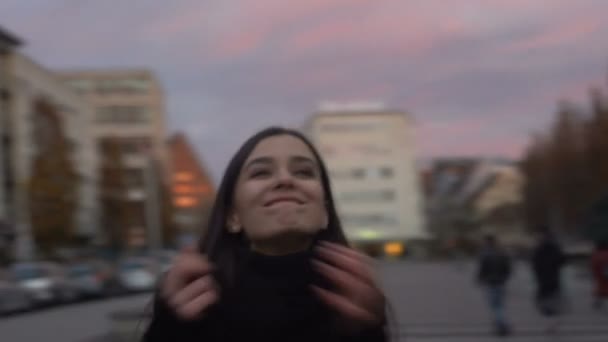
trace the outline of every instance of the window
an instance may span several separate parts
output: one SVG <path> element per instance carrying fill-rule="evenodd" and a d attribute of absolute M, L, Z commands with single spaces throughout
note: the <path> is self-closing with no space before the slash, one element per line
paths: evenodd
<path fill-rule="evenodd" d="M 85 93 L 89 92 L 94 89 L 93 88 L 93 84 L 90 80 L 82 79 L 75 79 L 67 81 L 68 86 L 75 90 L 76 92 L 81 93 Z"/>
<path fill-rule="evenodd" d="M 193 180 L 194 178 L 194 176 L 189 172 L 177 172 L 174 177 L 175 181 L 180 182 L 188 182 Z"/>
<path fill-rule="evenodd" d="M 177 194 L 191 194 L 195 192 L 195 188 L 193 186 L 180 184 L 173 187 L 173 192 Z"/>
<path fill-rule="evenodd" d="M 182 208 L 195 206 L 197 204 L 197 200 L 193 197 L 181 196 L 180 197 L 176 197 L 174 201 L 175 206 Z"/>
<path fill-rule="evenodd" d="M 96 92 L 101 95 L 126 94 L 140 94 L 149 91 L 151 84 L 150 80 L 146 78 L 142 77 L 133 77 L 129 78 L 118 78 L 106 79 L 100 80 L 96 82 Z"/>
<path fill-rule="evenodd" d="M 352 178 L 359 179 L 361 179 L 365 177 L 365 169 L 360 168 L 356 168 L 356 169 L 351 170 L 351 174 Z"/>
<path fill-rule="evenodd" d="M 143 123 L 149 121 L 149 111 L 147 107 L 143 106 L 127 106 L 114 105 L 101 107 L 97 110 L 96 119 L 97 123 L 115 123 L 130 124 Z"/>
<path fill-rule="evenodd" d="M 129 138 L 120 138 L 121 147 L 124 153 L 129 154 L 138 154 L 147 152 L 151 147 L 151 139 L 147 137 L 133 137 Z"/>
<path fill-rule="evenodd" d="M 355 203 L 378 202 L 387 202 L 394 201 L 396 197 L 394 190 L 385 189 L 387 190 L 366 191 L 348 192 L 341 193 L 339 196 L 339 200 L 349 203 Z"/>
<path fill-rule="evenodd" d="M 394 172 L 392 168 L 388 167 L 382 167 L 380 170 L 380 174 L 381 178 L 393 178 L 394 174 Z"/>
<path fill-rule="evenodd" d="M 397 218 L 391 214 L 383 213 L 371 213 L 367 214 L 350 214 L 342 215 L 342 219 L 346 225 L 357 227 L 384 226 L 398 226 L 399 222 Z"/>
<path fill-rule="evenodd" d="M 364 168 L 356 168 L 348 170 L 339 170 L 333 169 L 329 171 L 332 178 L 337 179 L 349 179 L 347 178 L 358 179 L 368 178 L 375 179 L 389 179 L 394 177 L 394 172 L 393 168 L 389 167 L 371 167 L 366 169 Z"/>
<path fill-rule="evenodd" d="M 338 123 L 326 123 L 320 126 L 320 130 L 323 132 L 336 132 L 340 133 L 345 132 L 365 132 L 372 131 L 376 129 L 381 128 L 381 124 L 373 122 L 349 122 L 347 123 L 343 122 Z"/>
<path fill-rule="evenodd" d="M 139 187 L 143 186 L 144 182 L 144 175 L 142 170 L 140 169 L 127 169 L 125 172 L 125 183 L 126 183 L 128 187 Z"/>

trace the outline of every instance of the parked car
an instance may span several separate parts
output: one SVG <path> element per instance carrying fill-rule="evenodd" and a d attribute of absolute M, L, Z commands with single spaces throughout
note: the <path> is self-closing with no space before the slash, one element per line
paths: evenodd
<path fill-rule="evenodd" d="M 87 261 L 73 264 L 67 267 L 67 276 L 70 283 L 78 292 L 78 297 L 82 299 L 102 297 L 119 293 L 119 285 L 113 270 L 109 264 L 99 261 Z"/>
<path fill-rule="evenodd" d="M 121 288 L 127 292 L 140 292 L 151 291 L 155 288 L 158 273 L 159 265 L 153 258 L 145 257 L 128 257 L 118 262 L 117 273 L 117 277 Z"/>
<path fill-rule="evenodd" d="M 159 269 L 158 271 L 162 274 L 166 273 L 171 267 L 174 261 L 178 254 L 176 251 L 170 250 L 162 250 L 156 254 L 156 259 L 159 264 Z"/>
<path fill-rule="evenodd" d="M 33 308 L 33 302 L 29 293 L 15 284 L 8 281 L 8 275 L 6 271 L 0 270 L 0 315 L 3 315 L 16 312 L 26 311 Z"/>
<path fill-rule="evenodd" d="M 69 283 L 64 269 L 60 265 L 49 262 L 33 262 L 29 263 L 20 263 L 16 264 L 11 267 L 11 280 L 22 289 L 28 292 L 31 298 L 36 306 L 61 303 L 68 303 L 77 299 L 78 293 L 75 287 Z"/>

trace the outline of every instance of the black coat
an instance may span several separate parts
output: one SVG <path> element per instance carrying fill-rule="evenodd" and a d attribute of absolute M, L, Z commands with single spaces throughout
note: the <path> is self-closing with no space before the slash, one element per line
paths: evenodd
<path fill-rule="evenodd" d="M 551 240 L 545 240 L 538 245 L 534 251 L 532 258 L 532 267 L 537 283 L 537 292 L 536 294 L 538 298 L 550 296 L 553 296 L 560 293 L 561 289 L 561 280 L 560 278 L 561 270 L 566 260 L 565 256 L 558 244 Z"/>
<path fill-rule="evenodd" d="M 310 284 L 322 281 L 311 266 L 311 253 L 307 252 L 281 257 L 270 257 L 248 252 L 237 267 L 235 286 L 230 290 L 222 291 L 220 302 L 210 308 L 205 317 L 191 322 L 184 322 L 177 318 L 162 300 L 157 297 L 152 320 L 143 338 L 143 342 L 264 341 L 313 341 L 376 342 L 385 341 L 386 337 L 383 326 L 368 330 L 356 336 L 346 337 L 337 332 L 333 323 L 333 313 L 310 291 Z"/>
<path fill-rule="evenodd" d="M 503 286 L 508 280 L 512 272 L 511 260 L 507 254 L 496 248 L 484 250 L 479 261 L 478 272 L 477 277 L 479 282 L 488 286 Z"/>

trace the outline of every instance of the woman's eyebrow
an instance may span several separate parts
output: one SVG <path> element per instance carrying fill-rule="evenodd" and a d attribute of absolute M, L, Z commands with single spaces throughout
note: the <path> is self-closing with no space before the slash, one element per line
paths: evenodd
<path fill-rule="evenodd" d="M 273 158 L 264 156 L 262 157 L 254 158 L 246 164 L 245 169 L 249 168 L 253 165 L 258 164 L 272 164 L 273 162 Z"/>

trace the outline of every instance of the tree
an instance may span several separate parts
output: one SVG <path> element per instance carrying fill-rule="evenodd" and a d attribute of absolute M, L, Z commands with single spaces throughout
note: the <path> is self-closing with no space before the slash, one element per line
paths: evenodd
<path fill-rule="evenodd" d="M 550 196 L 550 182 L 547 176 L 548 171 L 550 168 L 548 155 L 549 143 L 545 137 L 537 134 L 533 139 L 532 145 L 528 148 L 521 166 L 526 181 L 523 188 L 524 206 L 524 213 L 528 229 L 533 230 L 540 226 L 548 224 Z"/>
<path fill-rule="evenodd" d="M 584 148 L 583 129 L 583 122 L 579 112 L 575 106 L 563 101 L 558 108 L 557 117 L 551 133 L 549 149 L 549 169 L 543 176 L 548 178 L 551 185 L 546 189 L 550 192 L 549 223 L 560 231 L 569 232 L 575 230 L 580 220 L 583 208 L 588 204 L 586 199 L 589 185 L 586 175 L 587 171 L 586 159 L 583 155 Z"/>
<path fill-rule="evenodd" d="M 563 102 L 559 106 L 554 125 L 548 134 L 535 137 L 522 162 L 522 169 L 526 178 L 526 184 L 524 188 L 525 212 L 526 220 L 529 226 L 535 228 L 541 225 L 546 225 L 568 234 L 582 236 L 585 232 L 584 227 L 589 226 L 589 222 L 605 222 L 597 218 L 604 215 L 606 205 L 600 205 L 608 196 L 608 132 L 608 98 L 599 88 L 590 90 L 590 112 L 583 112 L 579 107 Z"/>
<path fill-rule="evenodd" d="M 591 117 L 585 127 L 585 154 L 589 172 L 589 178 L 591 191 L 590 196 L 592 200 L 596 201 L 608 195 L 608 157 L 608 125 L 608 100 L 606 95 L 602 93 L 600 89 L 593 89 L 590 94 L 591 100 Z"/>
<path fill-rule="evenodd" d="M 76 235 L 75 228 L 75 213 L 78 207 L 78 199 L 80 180 L 72 160 L 72 147 L 64 132 L 61 119 L 54 106 L 44 99 L 39 99 L 33 104 L 34 114 L 34 124 L 33 137 L 35 148 L 30 177 L 27 183 L 28 203 L 34 241 L 44 254 L 50 255 L 59 247 L 66 247 L 72 244 Z"/>

